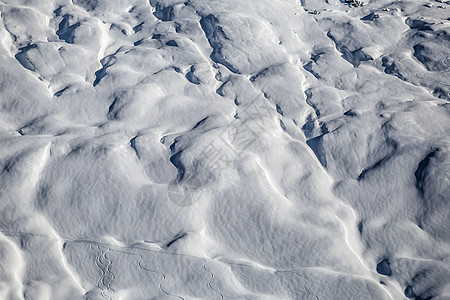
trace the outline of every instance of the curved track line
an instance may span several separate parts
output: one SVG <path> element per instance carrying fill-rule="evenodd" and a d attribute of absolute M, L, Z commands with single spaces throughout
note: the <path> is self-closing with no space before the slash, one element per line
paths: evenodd
<path fill-rule="evenodd" d="M 221 299 L 225 299 L 224 298 L 223 294 L 214 288 L 213 288 L 211 284 L 214 277 L 214 275 L 210 270 L 206 268 L 206 264 L 207 262 L 205 258 L 204 260 L 203 269 L 209 273 L 211 277 L 208 283 L 209 288 L 211 289 L 219 295 Z"/>
<path fill-rule="evenodd" d="M 309 278 L 307 276 L 291 271 L 276 271 L 275 274 L 280 273 L 290 273 L 296 275 L 305 279 L 305 281 L 303 285 L 303 289 L 310 295 L 314 297 L 316 300 L 320 300 L 320 299 L 316 294 L 309 290 L 308 290 L 307 286 L 306 286 L 309 281 Z"/>
<path fill-rule="evenodd" d="M 158 271 L 151 270 L 146 268 L 141 265 L 141 261 L 143 260 L 143 256 L 141 255 L 139 255 L 140 258 L 138 262 L 138 266 L 145 271 L 154 273 L 158 274 L 162 276 L 162 278 L 159 284 L 159 289 L 165 294 L 169 296 L 177 297 L 178 298 L 184 300 L 184 298 L 180 296 L 172 294 L 169 293 L 164 290 L 162 285 L 165 280 L 167 279 L 165 275 L 165 274 L 162 273 Z M 130 253 L 130 254 L 134 255 L 138 255 L 136 254 L 134 254 Z"/>
<path fill-rule="evenodd" d="M 221 299 L 225 299 L 224 298 L 223 294 L 212 286 L 212 282 L 214 275 L 206 266 L 207 260 L 204 258 L 191 255 L 184 254 L 170 253 L 172 252 L 159 251 L 148 249 L 137 247 L 124 246 L 124 247 L 117 246 L 104 243 L 100 243 L 94 242 L 100 245 L 108 247 L 111 251 L 127 254 L 133 255 L 137 255 L 137 254 L 125 251 L 118 250 L 112 249 L 109 247 L 116 247 L 130 249 L 135 249 L 155 253 L 160 254 L 164 254 L 168 255 L 177 256 L 199 260 L 203 261 L 202 269 L 208 272 L 211 277 L 207 285 L 211 289 L 220 296 Z M 165 280 L 166 276 L 163 273 L 146 269 L 141 265 L 142 257 L 138 264 L 141 268 L 147 271 L 157 273 L 162 275 Z M 68 242 L 80 243 L 93 242 L 91 241 L 79 241 L 73 240 Z M 171 295 L 182 299 L 184 299 L 181 296 Z M 163 291 L 165 294 L 172 295 L 167 293 Z"/>
<path fill-rule="evenodd" d="M 349 273 L 341 272 L 321 267 L 304 267 L 300 266 L 295 268 L 274 270 L 267 269 L 256 266 L 239 263 L 228 262 L 216 259 L 207 259 L 191 255 L 183 254 L 179 254 L 162 251 L 158 251 L 139 247 L 125 246 L 119 246 L 91 240 L 76 240 L 68 238 L 64 238 L 65 241 L 71 243 L 89 243 L 91 247 L 98 255 L 95 263 L 102 269 L 102 278 L 106 273 L 101 266 L 107 266 L 110 273 L 109 266 L 111 265 L 111 261 L 106 256 L 107 252 L 115 252 L 132 255 L 139 256 L 138 266 L 145 271 L 156 273 L 162 276 L 162 279 L 159 285 L 161 290 L 164 294 L 184 300 L 181 296 L 173 295 L 165 291 L 162 287 L 162 282 L 168 278 L 161 272 L 148 269 L 142 266 L 143 256 L 138 254 L 126 251 L 114 249 L 114 247 L 128 249 L 139 250 L 153 253 L 170 255 L 202 260 L 203 264 L 202 268 L 210 274 L 210 279 L 208 286 L 224 300 L 223 294 L 212 286 L 212 281 L 215 276 L 206 266 L 207 261 L 212 261 L 222 263 L 231 266 L 233 265 L 248 268 L 257 269 L 263 271 L 275 273 L 292 273 L 304 278 L 306 281 L 303 287 L 307 293 L 315 297 L 316 300 L 319 299 L 317 295 L 306 286 L 310 279 L 304 275 L 295 272 L 305 270 L 323 272 L 344 276 L 347 276 L 371 281 L 375 283 L 375 281 L 369 278 L 362 276 Z M 54 237 L 31 233 L 20 232 L 22 234 L 26 234 L 35 235 L 39 237 L 54 238 Z M 17 235 L 19 232 L 9 232 L 0 230 L 0 232 L 11 235 Z M 105 264 L 100 260 L 103 255 L 108 262 Z M 92 247 L 94 245 L 99 246 L 100 253 Z M 103 251 L 100 246 L 107 248 L 107 251 Z M 105 286 L 111 287 L 110 283 Z"/>
<path fill-rule="evenodd" d="M 91 242 L 91 249 L 95 251 L 98 255 L 96 258 L 96 265 L 101 269 L 102 273 L 101 277 L 97 280 L 97 287 L 102 290 L 101 293 L 102 297 L 108 300 L 112 300 L 112 297 L 107 294 L 114 294 L 115 291 L 111 287 L 112 282 L 116 276 L 111 272 L 110 268 L 112 261 L 105 255 L 112 250 L 109 246 L 106 246 L 106 249 L 102 249 L 98 243 L 96 246 L 97 250 L 93 248 Z"/>

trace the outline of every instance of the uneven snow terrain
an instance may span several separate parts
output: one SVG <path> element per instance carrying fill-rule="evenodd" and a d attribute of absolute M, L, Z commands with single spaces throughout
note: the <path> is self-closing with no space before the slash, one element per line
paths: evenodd
<path fill-rule="evenodd" d="M 450 299 L 450 1 L 366 0 L 360 5 L 333 0 L 0 0 L 0 299 L 416 299 Z"/>

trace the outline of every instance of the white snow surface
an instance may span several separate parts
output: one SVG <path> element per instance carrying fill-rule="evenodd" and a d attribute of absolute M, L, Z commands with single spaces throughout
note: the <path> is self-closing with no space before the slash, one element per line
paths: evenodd
<path fill-rule="evenodd" d="M 278 299 L 450 299 L 450 1 L 364 0 L 359 6 L 335 0 L 0 0 L 0 299 Z"/>

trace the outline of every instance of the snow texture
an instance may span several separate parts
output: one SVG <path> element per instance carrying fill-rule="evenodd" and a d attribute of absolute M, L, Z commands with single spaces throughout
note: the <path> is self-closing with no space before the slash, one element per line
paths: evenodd
<path fill-rule="evenodd" d="M 345 1 L 341 0 L 51 0 L 0 0 L 0 299 L 316 299 L 450 299 L 450 22 L 448 1 L 386 0 Z"/>

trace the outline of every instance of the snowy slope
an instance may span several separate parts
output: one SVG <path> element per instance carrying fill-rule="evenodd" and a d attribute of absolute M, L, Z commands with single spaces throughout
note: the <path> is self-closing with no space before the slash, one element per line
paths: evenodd
<path fill-rule="evenodd" d="M 340 0 L 149 0 L 0 0 L 0 299 L 450 299 L 450 2 L 366 0 L 360 6 Z"/>

